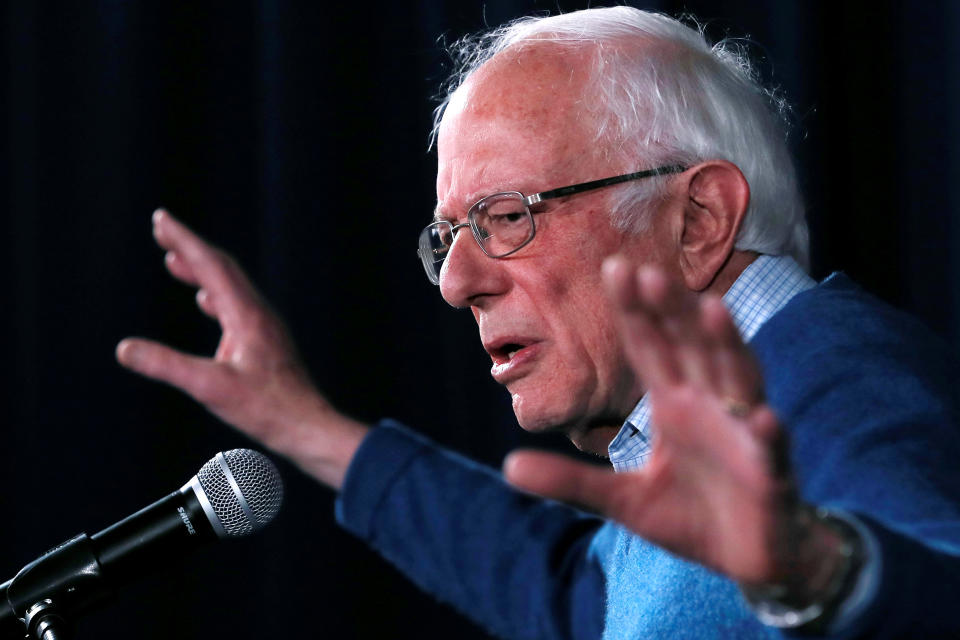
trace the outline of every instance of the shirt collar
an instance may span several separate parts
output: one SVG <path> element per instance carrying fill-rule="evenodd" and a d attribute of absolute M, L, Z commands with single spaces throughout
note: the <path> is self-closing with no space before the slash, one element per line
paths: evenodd
<path fill-rule="evenodd" d="M 790 257 L 761 255 L 747 267 L 724 295 L 723 299 L 743 340 L 749 342 L 762 325 L 799 293 L 815 286 L 816 282 Z M 651 455 L 653 434 L 649 421 L 650 409 L 645 395 L 635 407 L 608 448 L 609 458 L 616 471 L 635 470 L 643 466 Z"/>

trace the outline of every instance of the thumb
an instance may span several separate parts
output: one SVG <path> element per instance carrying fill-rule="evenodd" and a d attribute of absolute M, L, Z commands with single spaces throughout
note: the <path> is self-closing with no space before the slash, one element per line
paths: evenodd
<path fill-rule="evenodd" d="M 623 488 L 612 470 L 574 460 L 566 456 L 530 450 L 521 450 L 510 453 L 504 461 L 503 468 L 505 479 L 518 489 L 545 497 L 569 503 L 579 508 L 610 516 L 619 502 L 618 495 Z"/>

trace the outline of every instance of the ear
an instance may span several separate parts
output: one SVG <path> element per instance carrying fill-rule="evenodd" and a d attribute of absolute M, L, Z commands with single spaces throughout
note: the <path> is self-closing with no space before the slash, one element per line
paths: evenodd
<path fill-rule="evenodd" d="M 749 203 L 750 193 L 749 186 L 738 166 L 726 161 L 710 161 L 693 167 L 688 181 L 681 238 L 681 256 L 680 265 L 686 286 L 693 291 L 703 291 L 714 281 L 732 254 L 736 236 L 739 231 Z"/>

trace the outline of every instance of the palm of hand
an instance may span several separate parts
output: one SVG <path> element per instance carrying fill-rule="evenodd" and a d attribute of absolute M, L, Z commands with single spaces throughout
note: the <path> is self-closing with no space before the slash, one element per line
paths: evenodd
<path fill-rule="evenodd" d="M 783 512 L 793 500 L 790 485 L 779 480 L 769 450 L 772 444 L 757 435 L 752 423 L 775 430 L 776 422 L 769 410 L 759 407 L 747 418 L 732 417 L 718 402 L 688 387 L 661 391 L 652 398 L 655 439 L 651 459 L 641 471 L 612 476 L 622 481 L 618 499 L 605 513 L 662 547 L 744 582 L 769 581 L 776 571 L 777 559 L 772 555 L 779 535 L 777 514 Z"/>

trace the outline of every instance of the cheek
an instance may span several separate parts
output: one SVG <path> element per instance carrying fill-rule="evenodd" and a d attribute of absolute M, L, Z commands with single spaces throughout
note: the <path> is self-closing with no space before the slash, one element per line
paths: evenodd
<path fill-rule="evenodd" d="M 603 242 L 584 242 L 583 237 L 604 236 L 589 229 L 569 234 L 555 233 L 561 230 L 557 224 L 551 231 L 556 242 L 550 254 L 552 258 L 547 268 L 539 273 L 539 281 L 530 283 L 540 289 L 538 304 L 540 311 L 550 318 L 552 332 L 582 357 L 594 353 L 610 351 L 610 343 L 616 342 L 616 330 L 610 302 L 606 294 L 601 275 L 603 261 L 618 248 Z M 586 211 L 576 215 L 593 216 L 603 215 L 597 211 Z M 546 279 L 543 274 L 551 274 Z"/>
<path fill-rule="evenodd" d="M 580 383 L 587 394 L 608 393 L 612 387 L 620 384 L 624 368 L 617 325 L 601 277 L 603 261 L 621 248 L 620 234 L 612 233 L 601 210 L 591 208 L 566 215 L 546 216 L 541 238 L 542 242 L 530 256 L 536 259 L 537 268 L 523 287 L 537 311 L 546 322 L 557 347 L 565 372 L 552 372 L 551 378 L 564 377 L 568 383 Z M 588 221 L 592 224 L 572 224 Z"/>
<path fill-rule="evenodd" d="M 615 320 L 610 313 L 611 309 L 604 295 L 587 308 L 581 310 L 582 317 L 590 319 L 583 335 L 583 343 L 595 373 L 596 384 L 603 394 L 621 384 L 621 379 L 626 368 L 618 326 Z"/>
<path fill-rule="evenodd" d="M 617 376 L 620 369 L 621 352 L 617 324 L 612 314 L 612 308 L 599 277 L 565 280 L 556 283 L 551 292 L 558 312 L 554 317 L 554 333 L 562 344 L 566 357 L 575 361 L 574 366 L 582 371 L 595 384 L 608 384 L 611 377 Z"/>
<path fill-rule="evenodd" d="M 610 402 L 618 402 L 617 398 L 633 386 L 634 377 L 623 352 L 619 324 L 600 276 L 600 265 L 604 257 L 593 257 L 594 268 L 580 278 L 567 280 L 556 284 L 555 293 L 563 299 L 563 325 L 567 330 L 564 336 L 568 347 L 568 357 L 576 360 L 583 383 L 588 386 L 594 401 L 605 405 Z"/>

